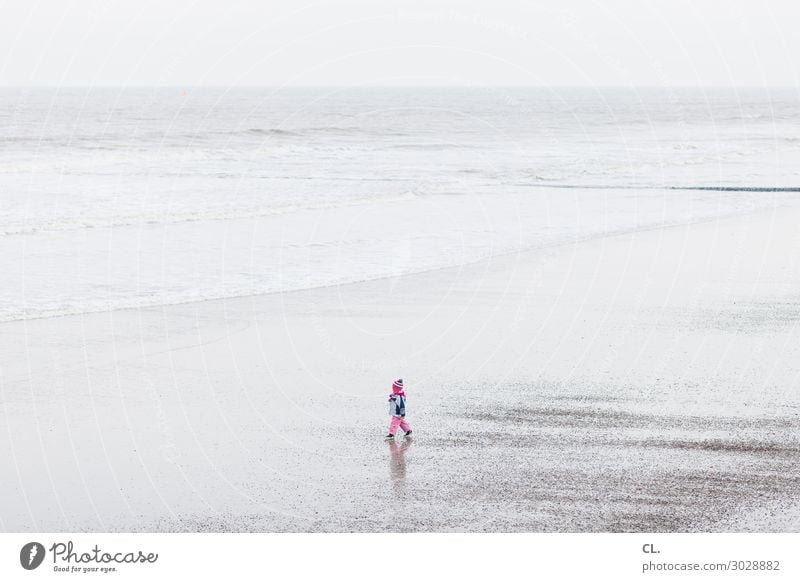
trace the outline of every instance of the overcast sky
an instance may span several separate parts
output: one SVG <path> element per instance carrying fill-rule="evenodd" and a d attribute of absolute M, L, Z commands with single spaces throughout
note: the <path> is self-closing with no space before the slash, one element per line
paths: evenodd
<path fill-rule="evenodd" d="M 127 0 L 0 0 L 0 85 L 22 85 L 243 85 L 671 85 L 799 86 L 800 2 L 775 0 L 599 0 L 595 1 L 505 0 L 337 0 L 317 2 L 298 0 Z"/>

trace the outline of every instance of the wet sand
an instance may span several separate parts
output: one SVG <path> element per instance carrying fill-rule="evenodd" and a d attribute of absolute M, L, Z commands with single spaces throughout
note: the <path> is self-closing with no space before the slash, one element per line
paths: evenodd
<path fill-rule="evenodd" d="M 800 531 L 800 389 L 800 207 L 783 208 L 708 222 L 640 231 L 506 256 L 460 268 L 307 291 L 0 324 L 1 471 L 0 529 L 14 531 Z M 388 421 L 386 398 L 393 377 L 405 378 L 413 440 L 383 441 Z"/>

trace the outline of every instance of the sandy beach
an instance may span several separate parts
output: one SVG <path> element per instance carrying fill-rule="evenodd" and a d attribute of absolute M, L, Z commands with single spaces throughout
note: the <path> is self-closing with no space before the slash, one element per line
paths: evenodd
<path fill-rule="evenodd" d="M 790 205 L 711 221 L 604 236 L 420 274 L 303 291 L 4 323 L 0 325 L 0 384 L 2 399 L 0 528 L 6 532 L 47 531 L 796 531 L 800 488 L 799 371 L 800 207 Z M 413 440 L 383 441 L 387 422 L 386 399 L 393 377 L 405 378 Z"/>

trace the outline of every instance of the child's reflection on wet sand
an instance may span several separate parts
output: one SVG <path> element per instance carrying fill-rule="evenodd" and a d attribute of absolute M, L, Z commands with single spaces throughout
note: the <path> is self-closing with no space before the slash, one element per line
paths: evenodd
<path fill-rule="evenodd" d="M 390 460 L 390 475 L 395 493 L 404 493 L 406 484 L 405 480 L 407 472 L 407 464 L 405 455 L 412 443 L 412 439 L 408 437 L 399 442 L 394 439 L 389 440 Z"/>

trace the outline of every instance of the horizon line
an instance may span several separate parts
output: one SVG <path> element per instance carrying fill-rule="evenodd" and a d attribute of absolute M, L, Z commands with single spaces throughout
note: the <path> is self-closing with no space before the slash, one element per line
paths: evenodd
<path fill-rule="evenodd" d="M 680 89 L 787 89 L 800 90 L 800 84 L 792 85 L 731 85 L 711 84 L 707 85 L 695 84 L 660 85 L 654 84 L 610 84 L 606 85 L 566 84 L 434 84 L 410 84 L 406 85 L 394 84 L 379 85 L 349 84 L 336 85 L 332 84 L 284 85 L 256 84 L 251 85 L 191 84 L 47 84 L 0 84 L 0 89 L 184 89 L 270 89 L 274 90 L 299 89 L 399 89 L 408 88 L 412 89 L 431 88 L 445 89 L 449 88 L 460 89 L 625 89 L 629 90 L 644 89 L 657 89 L 661 90 Z"/>

